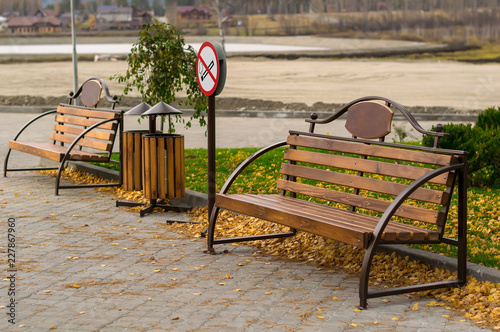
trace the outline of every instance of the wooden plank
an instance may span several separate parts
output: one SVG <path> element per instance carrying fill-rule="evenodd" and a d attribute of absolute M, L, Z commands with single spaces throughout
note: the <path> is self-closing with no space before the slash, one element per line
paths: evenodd
<path fill-rule="evenodd" d="M 80 102 L 84 105 L 88 107 L 92 107 L 97 105 L 99 103 L 101 95 L 102 87 L 100 82 L 94 80 L 90 80 L 85 83 L 81 86 Z"/>
<path fill-rule="evenodd" d="M 280 173 L 282 174 L 324 182 L 349 187 L 397 196 L 402 191 L 408 186 L 402 184 L 349 174 L 290 164 L 284 162 L 281 166 Z M 409 197 L 412 199 L 438 204 L 442 204 L 447 201 L 449 194 L 445 192 L 423 188 L 419 188 Z"/>
<path fill-rule="evenodd" d="M 388 106 L 372 101 L 367 101 L 358 103 L 350 107 L 347 114 L 347 119 L 345 125 L 345 127 L 353 136 L 363 138 L 371 139 L 384 137 L 391 132 L 391 127 L 393 112 Z"/>
<path fill-rule="evenodd" d="M 371 234 L 356 230 L 356 228 L 348 229 L 341 227 L 332 222 L 327 224 L 323 223 L 319 223 L 313 218 L 307 215 L 306 211 L 299 212 L 295 215 L 279 210 L 285 206 L 274 208 L 263 207 L 258 204 L 246 201 L 239 195 L 216 195 L 216 206 L 236 212 L 263 219 L 274 222 L 300 230 L 323 236 L 356 246 L 366 248 Z"/>
<path fill-rule="evenodd" d="M 335 140 L 333 136 L 332 139 L 321 138 L 293 135 L 289 135 L 287 141 L 288 144 L 292 145 L 318 149 L 363 155 L 404 161 L 415 162 L 424 164 L 444 166 L 448 165 L 452 162 L 453 156 L 443 154 L 418 151 L 408 149 L 403 149 L 358 143 Z"/>
<path fill-rule="evenodd" d="M 64 106 L 60 105 L 57 109 L 57 113 L 70 115 L 77 116 L 93 118 L 101 119 L 105 119 L 120 118 L 120 112 L 116 111 L 108 111 L 93 109 L 73 107 L 71 106 Z"/>
<path fill-rule="evenodd" d="M 291 149 L 286 149 L 284 159 L 300 162 L 308 163 L 351 170 L 395 177 L 414 180 L 432 171 L 433 169 L 424 168 L 406 165 L 402 165 L 378 161 L 343 156 L 331 154 Z M 429 183 L 442 184 L 447 184 L 447 174 L 443 174 L 430 180 Z"/>
<path fill-rule="evenodd" d="M 85 127 L 89 127 L 96 124 L 100 122 L 100 120 L 95 120 L 83 118 L 79 118 L 70 116 L 61 115 L 57 114 L 56 117 L 55 121 L 60 123 L 64 123 L 73 125 Z M 117 123 L 113 122 L 109 122 L 101 125 L 96 128 L 103 129 L 112 130 L 116 130 L 117 126 Z"/>
<path fill-rule="evenodd" d="M 134 144 L 133 142 L 134 147 L 133 158 L 133 165 L 134 173 L 133 171 L 134 186 L 134 190 L 142 190 L 142 145 L 141 141 L 142 135 L 141 133 L 134 133 L 133 136 Z"/>
<path fill-rule="evenodd" d="M 49 143 L 27 142 L 9 141 L 9 147 L 13 150 L 19 151 L 27 153 L 44 158 L 60 162 L 62 159 L 68 147 L 56 145 Z M 78 150 L 74 150 L 69 156 L 70 160 L 86 161 L 105 162 L 108 160 L 108 157 L 83 151 Z"/>
<path fill-rule="evenodd" d="M 80 146 L 99 150 L 108 152 L 112 149 L 112 144 L 110 143 L 105 142 L 101 141 L 95 141 L 82 138 L 77 142 L 77 146 Z M 57 141 L 71 144 L 76 138 L 75 136 L 55 133 L 54 132 L 50 134 L 50 139 L 53 140 Z"/>
<path fill-rule="evenodd" d="M 159 138 L 158 141 L 158 159 L 159 181 L 159 197 L 162 198 L 166 198 L 167 196 L 166 179 L 166 160 L 165 139 L 163 138 Z"/>
<path fill-rule="evenodd" d="M 292 207 L 291 213 L 294 210 L 302 210 L 306 209 L 312 215 L 316 215 L 329 219 L 332 213 L 336 214 L 335 222 L 345 227 L 349 227 L 353 223 L 367 231 L 373 232 L 375 225 L 379 219 L 374 217 L 365 215 L 361 213 L 357 213 L 346 210 L 339 209 L 321 204 L 285 196 L 279 196 L 279 200 L 275 204 L 283 204 Z M 431 240 L 435 241 L 438 236 L 437 232 L 423 228 L 392 221 L 390 221 L 385 229 L 383 237 L 385 241 L 396 241 L 405 239 L 404 241 L 424 242 Z M 249 200 L 256 196 L 262 202 L 270 199 L 277 200 L 271 195 L 247 195 L 244 197 Z"/>
<path fill-rule="evenodd" d="M 107 132 L 96 130 L 92 130 L 85 135 L 86 138 L 93 138 L 106 141 L 113 141 L 114 139 L 114 133 L 112 132 Z M 77 127 L 66 126 L 64 125 L 56 124 L 53 126 L 53 130 L 57 132 L 75 135 L 76 136 L 80 135 L 85 129 Z"/>
<path fill-rule="evenodd" d="M 391 203 L 390 201 L 384 201 L 372 198 L 327 189 L 280 179 L 277 186 L 280 189 L 287 191 L 298 193 L 317 198 L 357 207 L 369 210 L 383 213 Z M 433 224 L 438 223 L 441 212 L 403 204 L 396 212 L 395 215 L 406 218 Z"/>
<path fill-rule="evenodd" d="M 158 199 L 159 198 L 158 193 L 158 168 L 157 147 L 157 143 L 158 139 L 155 137 L 151 137 L 150 140 L 150 148 L 149 152 L 150 158 L 150 167 L 151 189 L 151 195 L 150 197 L 154 199 Z"/>
<path fill-rule="evenodd" d="M 125 185 L 126 190 L 135 190 L 133 181 L 134 165 L 134 145 L 133 134 L 129 133 L 123 133 L 124 141 L 124 146 L 126 149 L 126 153 L 124 157 L 124 179 L 126 179 L 126 187 Z"/>
<path fill-rule="evenodd" d="M 123 179 L 123 183 L 122 185 L 124 190 L 130 190 L 129 185 L 129 183 L 127 173 L 129 169 L 127 154 L 128 154 L 127 137 L 129 137 L 125 134 L 123 134 L 122 139 L 122 146 L 123 150 L 122 151 L 123 155 L 122 166 L 121 164 L 122 169 Z"/>
<path fill-rule="evenodd" d="M 182 198 L 185 194 L 185 175 L 184 152 L 184 136 L 174 137 L 175 163 L 175 198 Z"/>
<path fill-rule="evenodd" d="M 143 144 L 142 148 L 143 156 L 142 161 L 143 159 L 143 186 L 144 184 L 143 190 L 144 196 L 149 199 L 151 199 L 151 174 L 150 151 L 150 138 L 144 137 L 143 138 Z"/>
<path fill-rule="evenodd" d="M 175 162 L 174 143 L 172 139 L 168 139 L 166 140 L 167 152 L 167 180 L 168 198 L 173 199 L 171 198 L 175 198 L 175 171 L 174 166 L 175 168 Z"/>

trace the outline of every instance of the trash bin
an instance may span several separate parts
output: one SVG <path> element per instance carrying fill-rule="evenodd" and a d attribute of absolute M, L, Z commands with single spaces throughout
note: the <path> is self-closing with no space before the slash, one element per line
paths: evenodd
<path fill-rule="evenodd" d="M 143 153 L 142 160 L 144 172 L 142 172 L 143 178 L 143 191 L 144 197 L 151 200 L 158 199 L 172 199 L 185 197 L 185 175 L 184 152 L 184 136 L 177 134 L 157 134 L 150 134 L 142 135 L 142 147 Z"/>

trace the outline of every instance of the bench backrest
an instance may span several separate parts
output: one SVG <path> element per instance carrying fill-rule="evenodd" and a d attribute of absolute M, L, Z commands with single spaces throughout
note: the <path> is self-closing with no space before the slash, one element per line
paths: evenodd
<path fill-rule="evenodd" d="M 84 82 L 79 88 L 76 92 L 70 92 L 68 98 L 69 96 L 68 104 L 71 105 L 71 104 L 76 105 L 76 101 L 79 100 L 79 105 L 82 105 L 86 107 L 97 107 L 101 100 L 101 95 L 103 91 L 107 101 L 111 103 L 113 110 L 118 102 L 118 97 L 115 95 L 111 96 L 107 85 L 105 81 L 99 78 L 95 77 L 91 77 Z"/>
<path fill-rule="evenodd" d="M 278 188 L 282 190 L 282 194 L 302 195 L 305 200 L 313 198 L 333 202 L 334 206 L 371 214 L 382 214 L 387 208 L 393 198 L 404 190 L 410 182 L 439 167 L 457 163 L 457 158 L 449 150 L 431 149 L 433 151 L 421 151 L 425 149 L 405 145 L 306 133 L 291 132 L 287 143 L 292 147 L 285 151 L 284 158 L 289 162 L 282 164 L 280 173 L 286 176 L 278 181 Z M 436 225 L 438 231 L 443 231 L 454 186 L 455 172 L 447 172 L 430 180 L 424 188 L 420 188 L 410 196 L 410 201 L 399 208 L 395 215 L 410 220 Z"/>
<path fill-rule="evenodd" d="M 111 110 L 80 107 L 71 105 L 59 105 L 55 117 L 55 122 L 50 138 L 55 143 L 66 144 L 70 144 L 83 132 L 91 126 L 108 119 L 115 119 L 119 120 L 105 123 L 92 130 L 79 140 L 76 146 L 83 148 L 89 148 L 99 153 L 104 153 L 110 156 L 119 125 L 120 119 L 122 112 L 117 110 Z"/>

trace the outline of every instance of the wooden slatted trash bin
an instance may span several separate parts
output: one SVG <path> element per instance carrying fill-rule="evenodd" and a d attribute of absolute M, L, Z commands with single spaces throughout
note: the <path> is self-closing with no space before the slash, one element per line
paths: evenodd
<path fill-rule="evenodd" d="M 142 142 L 143 156 L 142 160 L 143 166 L 143 193 L 145 198 L 152 199 L 172 199 L 184 197 L 185 193 L 184 147 L 184 136 L 177 134 L 150 134 L 142 136 Z"/>
<path fill-rule="evenodd" d="M 128 131 L 123 131 L 123 144 L 123 189 L 127 191 L 137 190 L 138 191 L 143 190 L 142 175 L 142 136 L 149 133 L 147 130 L 132 130 Z"/>

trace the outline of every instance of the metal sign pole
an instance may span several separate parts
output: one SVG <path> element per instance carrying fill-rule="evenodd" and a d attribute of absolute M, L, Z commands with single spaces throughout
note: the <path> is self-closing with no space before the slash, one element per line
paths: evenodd
<path fill-rule="evenodd" d="M 208 157 L 208 217 L 210 217 L 215 204 L 216 190 L 216 141 L 215 137 L 216 133 L 215 104 L 215 96 L 221 93 L 225 85 L 226 73 L 226 60 L 225 53 L 221 45 L 216 43 L 205 42 L 200 48 L 197 58 L 196 67 L 196 71 L 198 83 L 203 94 L 208 95 L 208 117 L 207 121 Z"/>
<path fill-rule="evenodd" d="M 210 217 L 215 203 L 216 183 L 216 136 L 215 107 L 215 95 L 208 96 L 208 118 L 207 122 L 208 156 L 208 216 Z"/>

